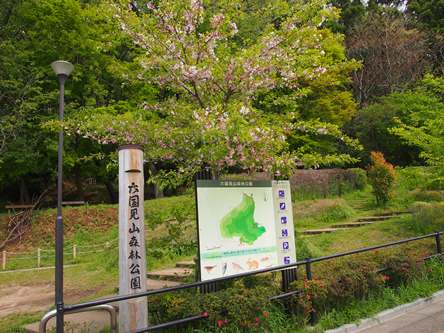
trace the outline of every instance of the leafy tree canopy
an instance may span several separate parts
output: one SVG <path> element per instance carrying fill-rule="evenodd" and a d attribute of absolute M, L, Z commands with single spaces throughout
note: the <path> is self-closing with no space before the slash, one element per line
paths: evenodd
<path fill-rule="evenodd" d="M 135 54 L 133 45 L 125 35 L 120 32 L 107 7 L 85 1 L 81 3 L 74 0 L 37 0 L 23 1 L 9 0 L 1 4 L 0 13 L 1 26 L 0 35 L 0 148 L 2 152 L 0 156 L 0 184 L 5 186 L 21 181 L 39 187 L 47 187 L 55 175 L 55 162 L 57 147 L 57 136 L 42 126 L 49 120 L 57 118 L 57 98 L 58 90 L 57 79 L 49 66 L 51 62 L 58 59 L 69 60 L 75 64 L 75 69 L 66 85 L 67 114 L 79 112 L 81 108 L 94 108 L 115 103 L 120 100 L 136 100 L 141 93 L 146 94 L 150 92 L 142 86 L 131 86 L 127 77 Z M 106 151 L 96 143 L 90 142 L 75 133 L 67 141 L 65 162 L 68 173 L 97 174 L 98 170 L 104 170 L 103 159 L 95 159 L 90 157 L 103 156 Z"/>
<path fill-rule="evenodd" d="M 412 110 L 408 121 L 399 120 L 399 125 L 391 130 L 392 133 L 398 136 L 407 143 L 420 149 L 420 156 L 426 160 L 429 165 L 438 166 L 441 173 L 444 165 L 444 79 L 427 75 L 422 82 L 417 91 L 425 96 L 429 97 L 429 103 L 424 103 L 422 106 Z"/>
<path fill-rule="evenodd" d="M 267 8 L 278 17 L 270 22 L 266 19 L 249 40 L 238 33 L 244 29 L 245 8 L 239 3 L 231 1 L 219 2 L 217 10 L 198 0 L 193 0 L 188 3 L 169 0 L 154 4 L 150 2 L 142 9 L 141 4 L 129 8 L 124 4 L 116 3 L 114 16 L 120 23 L 122 29 L 143 52 L 138 58 L 141 68 L 136 76 L 143 82 L 157 86 L 165 93 L 155 104 L 148 100 L 124 115 L 111 115 L 106 109 L 102 112 L 71 118 L 71 129 L 102 143 L 137 143 L 145 145 L 148 162 L 173 165 L 177 178 L 187 178 L 203 165 L 209 165 L 219 173 L 231 169 L 287 173 L 299 163 L 312 166 L 354 162 L 354 158 L 347 154 L 325 152 L 304 144 L 290 144 L 289 138 L 301 136 L 315 138 L 331 137 L 335 142 L 358 149 L 359 145 L 340 131 L 337 125 L 316 119 L 304 121 L 295 109 L 281 107 L 278 103 L 272 111 L 273 101 L 266 102 L 263 109 L 258 96 L 266 97 L 269 92 L 290 91 L 286 98 L 295 99 L 305 96 L 309 85 L 321 85 L 322 80 L 341 77 L 353 64 L 346 61 L 340 42 L 323 24 L 327 21 L 336 18 L 336 11 L 321 0 L 295 1 L 291 6 L 282 1 L 268 3 Z M 347 95 L 346 99 L 353 109 L 353 103 Z"/>
<path fill-rule="evenodd" d="M 416 18 L 421 25 L 436 32 L 444 33 L 444 0 L 409 0 L 408 3 L 408 12 Z"/>

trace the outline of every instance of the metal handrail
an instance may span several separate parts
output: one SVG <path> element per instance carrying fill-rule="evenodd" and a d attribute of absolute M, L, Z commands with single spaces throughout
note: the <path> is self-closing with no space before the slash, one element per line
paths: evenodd
<path fill-rule="evenodd" d="M 110 325 L 112 333 L 117 333 L 117 314 L 116 310 L 113 306 L 104 304 L 105 305 L 99 305 L 87 308 L 73 310 L 71 311 L 66 311 L 68 314 L 84 312 L 95 311 L 104 311 L 109 313 L 110 317 Z M 55 317 L 57 313 L 56 308 L 46 313 L 42 318 L 39 325 L 39 333 L 46 333 L 46 328 L 48 323 L 51 318 Z"/>
<path fill-rule="evenodd" d="M 291 264 L 277 266 L 245 273 L 235 274 L 230 276 L 195 282 L 177 286 L 164 288 L 156 290 L 150 290 L 133 294 L 121 295 L 105 298 L 95 300 L 77 304 L 65 305 L 65 309 L 70 311 L 108 303 L 128 300 L 143 297 L 186 289 L 195 288 L 210 283 L 221 282 L 269 272 L 280 271 L 310 264 L 317 262 L 329 260 L 346 256 L 380 249 L 403 244 L 419 240 L 433 237 L 444 234 L 444 232 L 438 232 L 425 235 L 414 237 L 380 245 L 363 248 L 326 256 L 311 259 L 311 258 L 295 262 Z"/>
<path fill-rule="evenodd" d="M 240 274 L 203 281 L 200 281 L 182 285 L 155 290 L 150 290 L 143 292 L 126 295 L 122 295 L 99 299 L 77 304 L 63 305 L 63 309 L 65 313 L 70 313 L 88 311 L 84 309 L 96 309 L 104 306 L 108 303 L 133 299 L 140 297 L 144 297 L 198 287 L 213 283 L 231 280 L 248 276 L 271 272 L 282 271 L 296 268 L 300 266 L 305 266 L 308 281 L 312 279 L 311 265 L 315 263 L 376 250 L 434 237 L 436 242 L 437 256 L 444 255 L 441 246 L 440 236 L 444 234 L 444 232 L 437 232 L 374 246 L 371 246 L 316 258 L 309 258 L 286 265 L 282 265 Z M 204 314 L 198 315 L 148 327 L 137 330 L 137 333 L 147 332 L 164 328 L 170 327 L 200 319 L 208 318 L 206 311 Z M 290 297 L 301 292 L 300 291 L 290 291 L 270 298 L 270 300 L 275 300 Z M 313 325 L 316 320 L 315 312 L 311 310 L 310 317 L 310 323 Z M 51 317 L 55 316 L 56 310 L 53 310 Z M 39 333 L 45 333 L 44 330 Z"/>

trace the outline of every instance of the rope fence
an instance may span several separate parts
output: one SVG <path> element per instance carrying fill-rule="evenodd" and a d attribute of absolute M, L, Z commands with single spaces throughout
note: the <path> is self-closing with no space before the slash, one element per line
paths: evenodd
<path fill-rule="evenodd" d="M 33 251 L 4 251 L 0 252 L 0 256 L 1 270 L 5 271 L 8 270 L 14 270 L 26 268 L 39 268 L 54 265 L 55 255 L 55 251 L 52 249 L 44 249 L 38 248 Z M 87 245 L 80 245 L 74 244 L 71 246 L 64 248 L 64 258 L 70 263 L 74 263 L 78 260 L 83 259 L 82 256 L 87 254 L 104 252 L 118 247 L 118 238 L 99 244 Z"/>

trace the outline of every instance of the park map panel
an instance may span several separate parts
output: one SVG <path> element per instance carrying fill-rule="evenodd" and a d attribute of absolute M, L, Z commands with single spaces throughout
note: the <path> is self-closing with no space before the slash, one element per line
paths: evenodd
<path fill-rule="evenodd" d="M 197 180 L 197 195 L 201 281 L 243 273 L 295 262 L 295 254 L 294 233 L 291 210 L 291 196 L 288 182 L 254 181 L 219 181 Z"/>

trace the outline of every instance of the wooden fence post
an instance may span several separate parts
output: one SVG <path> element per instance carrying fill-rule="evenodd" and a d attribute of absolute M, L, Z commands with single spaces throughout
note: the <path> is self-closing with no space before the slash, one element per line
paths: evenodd
<path fill-rule="evenodd" d="M 6 270 L 6 251 L 3 251 L 2 256 L 2 269 L 5 270 Z"/>
<path fill-rule="evenodd" d="M 41 250 L 39 247 L 37 250 L 37 267 L 40 268 L 41 264 Z"/>
<path fill-rule="evenodd" d="M 76 260 L 77 254 L 77 246 L 75 243 L 73 246 L 72 252 L 73 256 L 73 260 Z"/>

